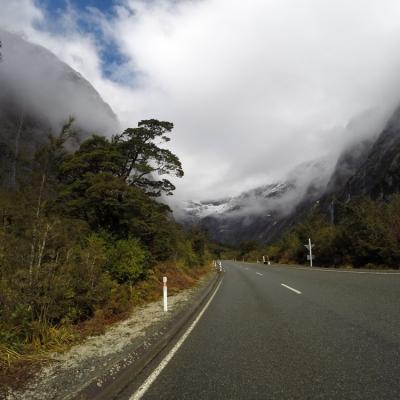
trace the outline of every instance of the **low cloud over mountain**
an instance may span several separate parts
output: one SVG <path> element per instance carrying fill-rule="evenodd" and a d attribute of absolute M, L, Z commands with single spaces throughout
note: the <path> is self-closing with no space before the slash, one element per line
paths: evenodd
<path fill-rule="evenodd" d="M 45 48 L 28 42 L 19 35 L 0 30 L 0 38 L 2 42 L 2 60 L 0 66 L 0 101 L 2 113 L 12 113 L 33 117 L 41 121 L 54 130 L 56 130 L 71 117 L 76 118 L 76 127 L 86 132 L 100 133 L 110 135 L 118 132 L 119 128 L 118 119 L 110 107 L 87 80 Z"/>

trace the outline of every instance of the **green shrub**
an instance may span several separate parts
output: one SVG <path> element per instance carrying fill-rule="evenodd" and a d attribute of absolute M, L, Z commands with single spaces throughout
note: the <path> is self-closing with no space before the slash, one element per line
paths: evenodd
<path fill-rule="evenodd" d="M 145 275 L 148 255 L 145 249 L 141 245 L 138 239 L 132 238 L 125 240 L 118 240 L 113 247 L 109 248 L 109 258 L 107 264 L 107 270 L 110 274 L 111 277 L 121 284 L 126 283 L 131 285 Z"/>

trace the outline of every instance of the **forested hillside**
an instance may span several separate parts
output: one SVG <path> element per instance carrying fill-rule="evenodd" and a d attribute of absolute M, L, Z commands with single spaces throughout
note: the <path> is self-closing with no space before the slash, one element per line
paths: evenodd
<path fill-rule="evenodd" d="M 368 197 L 363 197 L 347 203 L 337 204 L 337 218 L 334 225 L 331 220 L 325 213 L 321 211 L 318 205 L 309 213 L 303 221 L 283 236 L 281 240 L 267 247 L 262 250 L 274 261 L 286 263 L 308 263 L 306 256 L 308 252 L 304 246 L 311 237 L 314 244 L 315 265 L 331 267 L 338 266 L 393 268 L 398 269 L 400 265 L 400 195 L 396 194 L 389 201 L 379 200 L 373 200 Z"/>
<path fill-rule="evenodd" d="M 175 188 L 168 179 L 168 175 L 183 176 L 183 170 L 179 158 L 165 147 L 173 127 L 172 123 L 153 120 L 140 121 L 139 125 L 111 138 L 95 135 L 81 141 L 71 119 L 58 134 L 49 134 L 46 140 L 36 143 L 36 151 L 19 151 L 17 160 L 11 143 L 3 138 L 2 147 L 10 152 L 8 163 L 1 171 L 15 171 L 15 184 L 11 185 L 4 179 L 0 194 L 0 363 L 2 368 L 12 365 L 14 361 L 42 351 L 59 347 L 74 341 L 81 332 L 89 333 L 103 328 L 104 324 L 122 317 L 136 304 L 159 295 L 162 275 L 166 273 L 171 277 L 172 288 L 184 287 L 193 283 L 209 264 L 210 256 L 204 232 L 194 229 L 186 233 L 175 223 L 169 208 L 160 200 L 160 196 L 172 194 Z"/>

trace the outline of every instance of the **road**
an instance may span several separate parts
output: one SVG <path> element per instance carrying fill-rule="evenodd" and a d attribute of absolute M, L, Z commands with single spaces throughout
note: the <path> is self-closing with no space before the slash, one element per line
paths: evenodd
<path fill-rule="evenodd" d="M 400 399 L 400 274 L 358 273 L 256 264 L 224 262 L 225 273 L 221 284 L 214 297 L 185 338 L 175 345 L 174 354 L 165 352 L 118 398 L 135 400 L 140 399 L 303 399 Z"/>

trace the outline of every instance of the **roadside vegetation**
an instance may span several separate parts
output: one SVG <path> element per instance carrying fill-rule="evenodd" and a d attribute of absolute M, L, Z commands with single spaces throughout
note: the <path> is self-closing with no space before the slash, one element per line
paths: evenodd
<path fill-rule="evenodd" d="M 7 186 L 3 185 L 0 195 L 0 369 L 4 379 L 11 370 L 45 358 L 48 351 L 64 349 L 85 335 L 102 332 L 105 325 L 127 316 L 133 306 L 160 297 L 163 275 L 168 275 L 170 292 L 192 286 L 208 269 L 212 259 L 206 234 L 200 229 L 194 228 L 186 233 L 175 222 L 168 206 L 159 200 L 161 196 L 171 195 L 175 187 L 166 177 L 184 175 L 179 158 L 166 148 L 173 125 L 167 121 L 147 120 L 111 138 L 94 135 L 81 142 L 71 120 L 57 136 L 49 135 L 44 144 L 38 145 L 33 157 L 19 152 L 6 171 L 16 172 L 12 180 L 1 179 L 12 183 Z M 14 152 L 10 145 L 3 144 L 1 151 L 5 154 Z"/>
<path fill-rule="evenodd" d="M 295 226 L 278 241 L 267 246 L 261 246 L 254 242 L 243 242 L 236 253 L 231 252 L 226 254 L 230 258 L 253 260 L 261 259 L 262 255 L 266 255 L 274 262 L 290 264 L 308 264 L 306 257 L 308 253 L 304 245 L 308 243 L 308 237 L 314 242 L 315 265 L 329 267 L 338 267 L 343 266 L 359 268 L 389 268 L 398 269 L 400 265 L 400 195 L 396 194 L 388 201 L 363 198 L 353 199 L 350 203 L 336 203 L 336 219 L 335 224 L 331 223 L 330 218 L 317 205 L 303 221 Z"/>

